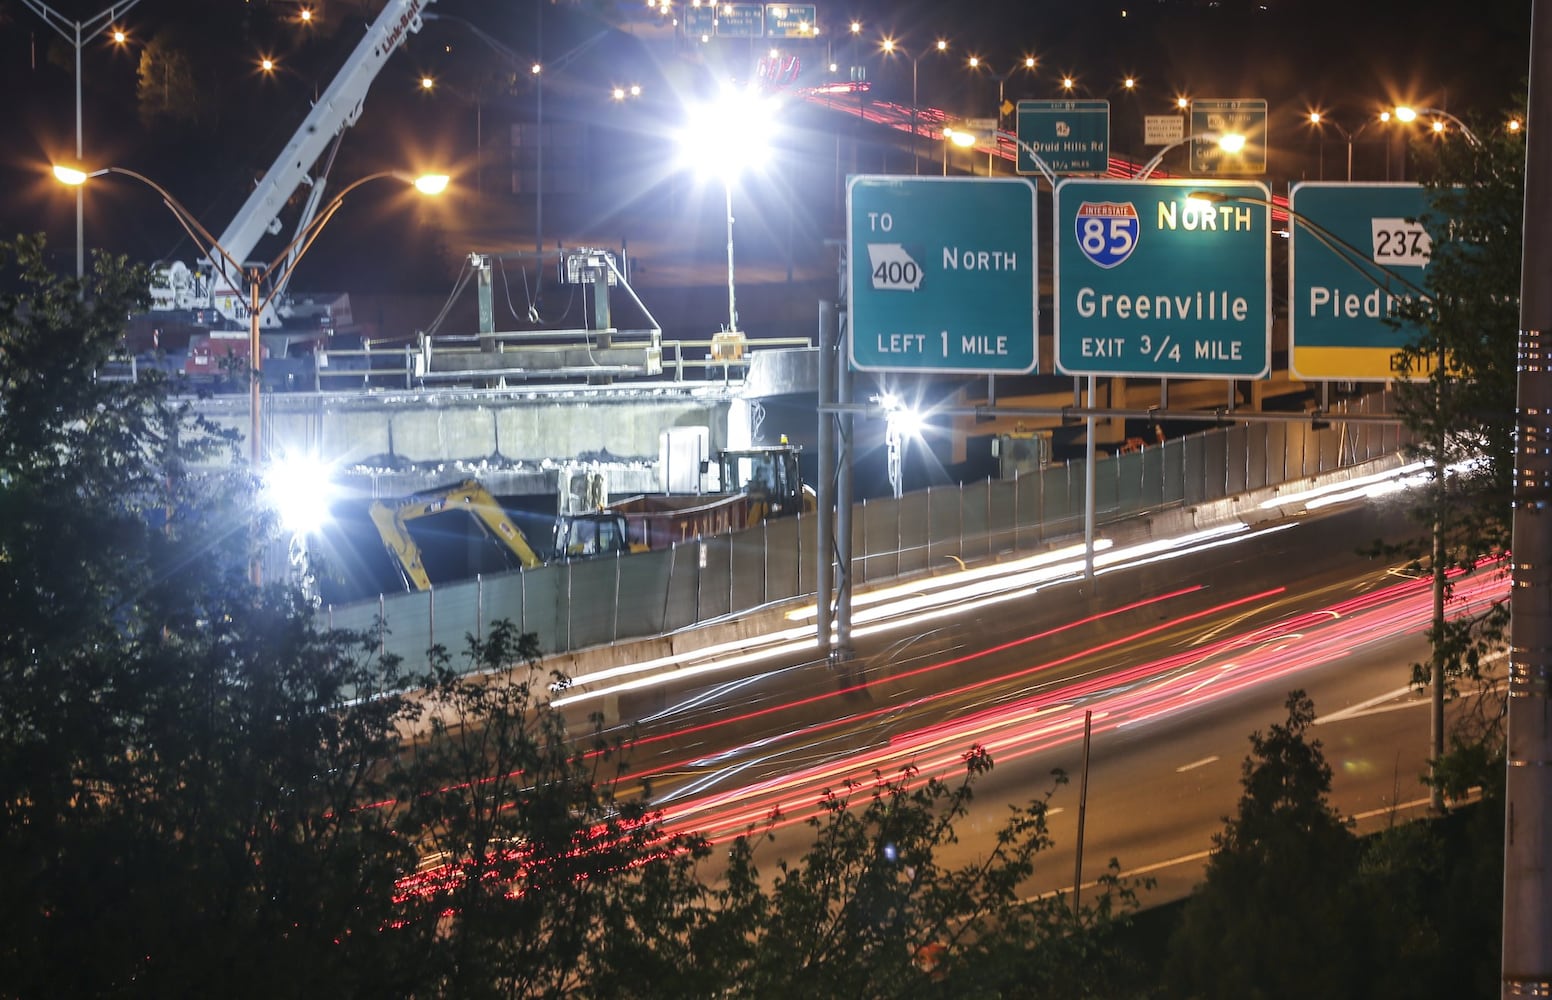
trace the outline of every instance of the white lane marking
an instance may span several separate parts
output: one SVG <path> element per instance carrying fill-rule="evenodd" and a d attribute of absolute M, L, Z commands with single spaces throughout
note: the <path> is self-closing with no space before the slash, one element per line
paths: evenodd
<path fill-rule="evenodd" d="M 1420 707 L 1429 704 L 1428 700 L 1416 699 L 1380 708 L 1375 707 L 1416 692 L 1413 686 L 1409 685 L 1374 697 L 1362 702 L 1317 718 L 1316 725 L 1363 717 L 1367 715 L 1413 707 Z"/>
<path fill-rule="evenodd" d="M 1216 754 L 1191 763 L 1186 764 L 1176 768 L 1176 773 L 1181 773 L 1216 762 L 1220 759 Z"/>

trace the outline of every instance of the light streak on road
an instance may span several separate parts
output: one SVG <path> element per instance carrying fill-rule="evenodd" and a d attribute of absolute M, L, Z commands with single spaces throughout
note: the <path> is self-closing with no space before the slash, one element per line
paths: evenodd
<path fill-rule="evenodd" d="M 949 617 L 957 618 L 991 605 L 1024 599 L 1046 586 L 1079 578 L 1084 572 L 1083 546 L 1070 546 L 1024 559 L 947 573 L 858 596 L 853 637 L 864 638 L 887 631 L 919 627 Z M 818 646 L 812 625 L 804 625 L 688 651 L 602 669 L 575 677 L 558 689 L 552 703 L 557 709 L 661 685 L 666 678 L 679 682 L 773 660 L 817 653 Z M 1096 541 L 1095 572 L 1111 572 L 1165 559 L 1190 555 L 1209 547 L 1255 535 L 1247 525 L 1237 521 L 1168 539 L 1158 539 L 1118 548 L 1109 540 Z M 814 604 L 789 612 L 789 620 L 812 618 L 817 612 Z M 1281 529 L 1286 525 L 1265 527 L 1262 532 Z"/>
<path fill-rule="evenodd" d="M 1081 739 L 1083 710 L 1094 710 L 1094 732 L 1134 727 L 1173 718 L 1262 685 L 1281 683 L 1308 669 L 1337 662 L 1366 645 L 1420 633 L 1432 619 L 1431 583 L 1427 580 L 1408 580 L 1313 611 L 1297 614 L 1269 626 L 1113 672 L 1086 677 L 1034 695 L 891 737 L 885 744 L 756 782 L 749 786 L 666 806 L 662 817 L 670 832 L 697 831 L 719 841 L 763 826 L 779 811 L 776 828 L 801 822 L 822 812 L 821 796 L 826 789 L 869 788 L 880 775 L 896 775 L 908 768 L 921 777 L 950 777 L 962 770 L 963 753 L 978 744 L 1001 763 L 1043 753 Z M 1449 611 L 1452 616 L 1467 614 L 1482 603 L 1504 599 L 1510 582 L 1500 566 L 1455 580 Z M 1044 663 L 1026 670 L 1049 668 Z"/>

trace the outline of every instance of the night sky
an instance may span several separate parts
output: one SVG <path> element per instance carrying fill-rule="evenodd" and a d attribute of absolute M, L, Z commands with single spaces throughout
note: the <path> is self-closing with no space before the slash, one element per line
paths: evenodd
<path fill-rule="evenodd" d="M 1008 99 L 1058 97 L 1060 75 L 1075 74 L 1082 95 L 1111 99 L 1114 146 L 1148 114 L 1167 113 L 1176 96 L 1267 99 L 1285 175 L 1294 172 L 1313 141 L 1302 116 L 1316 108 L 1353 130 L 1386 104 L 1405 102 L 1439 108 L 1491 126 L 1525 88 L 1531 0 L 1420 3 L 1395 0 L 1271 0 L 1267 3 L 1142 0 L 1134 4 L 1061 0 L 961 4 L 852 0 L 818 5 L 825 36 L 803 56 L 810 67 L 853 62 L 851 19 L 865 24 L 856 51 L 879 98 L 909 100 L 910 60 L 881 61 L 875 46 L 886 35 L 913 53 L 945 37 L 951 54 L 921 58 L 917 83 L 922 101 L 964 115 L 990 115 L 997 84 L 964 68 L 965 56 L 977 54 L 998 72 L 1033 54 L 1040 62 L 1035 74 L 1011 73 L 1005 86 Z M 321 24 L 300 29 L 295 0 L 143 0 L 122 19 L 132 42 L 121 50 L 99 39 L 83 49 L 83 114 L 87 163 L 131 166 L 157 178 L 217 232 L 305 114 L 311 96 L 328 83 L 379 4 L 358 0 L 317 2 Z M 649 95 L 624 127 L 621 115 L 594 123 L 635 133 L 600 184 L 649 195 L 661 176 L 642 172 L 662 155 L 653 145 L 672 119 L 681 92 L 694 87 L 698 69 L 675 55 L 643 3 L 535 4 L 533 0 L 441 0 L 428 9 L 473 23 L 523 60 L 561 58 L 609 26 L 628 28 L 587 46 L 564 71 L 547 77 L 547 102 L 586 121 L 608 84 L 642 81 Z M 360 176 L 383 160 L 447 160 L 471 144 L 476 92 L 482 125 L 523 118 L 532 106 L 532 81 L 459 24 L 429 23 L 383 70 L 343 147 L 334 177 Z M 5 234 L 43 229 L 61 253 L 73 244 L 74 201 L 45 176 L 47 162 L 73 154 L 73 49 L 19 0 L 0 0 L 0 63 L 7 102 L 0 159 Z M 87 239 L 141 257 L 188 256 L 181 235 L 144 191 L 89 194 L 94 236 Z M 142 122 L 137 116 L 137 66 L 145 45 L 173 41 L 193 53 L 203 107 L 195 120 Z M 107 0 L 52 0 L 64 17 L 89 19 L 110 5 Z M 731 41 L 714 53 L 739 64 L 754 46 Z M 418 92 L 416 82 L 427 71 L 444 84 L 435 99 Z M 280 60 L 281 72 L 268 77 L 253 68 L 261 51 Z M 1119 89 L 1127 74 L 1139 81 L 1134 93 Z"/>

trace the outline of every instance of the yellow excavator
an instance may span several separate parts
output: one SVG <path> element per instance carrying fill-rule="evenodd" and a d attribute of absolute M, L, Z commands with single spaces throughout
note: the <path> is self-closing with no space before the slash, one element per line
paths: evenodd
<path fill-rule="evenodd" d="M 535 548 L 495 497 L 477 481 L 467 480 L 452 485 L 420 492 L 400 498 L 374 501 L 369 509 L 370 518 L 409 588 L 422 591 L 431 589 L 432 581 L 423 562 L 421 548 L 410 531 L 412 521 L 461 511 L 471 517 L 484 537 L 515 559 L 522 568 L 533 568 L 557 559 L 588 558 L 627 550 L 625 518 L 607 511 L 557 517 L 552 538 L 543 553 Z"/>

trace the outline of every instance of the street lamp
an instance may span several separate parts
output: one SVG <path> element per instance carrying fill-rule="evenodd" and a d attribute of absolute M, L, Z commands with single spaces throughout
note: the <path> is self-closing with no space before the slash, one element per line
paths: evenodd
<path fill-rule="evenodd" d="M 1356 129 L 1350 132 L 1321 112 L 1312 110 L 1307 117 L 1312 126 L 1319 128 L 1329 125 L 1337 131 L 1347 145 L 1347 179 L 1350 183 L 1353 178 L 1353 150 L 1355 141 L 1370 127 L 1376 124 L 1387 124 L 1392 116 L 1387 112 L 1366 121 Z M 1323 178 L 1323 156 L 1321 169 Z"/>
<path fill-rule="evenodd" d="M 1395 119 L 1404 123 L 1411 123 L 1422 115 L 1430 115 L 1454 123 L 1471 146 L 1481 148 L 1481 142 L 1462 120 L 1447 111 L 1431 108 L 1415 108 L 1408 106 L 1398 106 L 1393 111 Z M 1444 132 L 1443 123 L 1436 121 L 1433 125 L 1435 131 Z"/>
<path fill-rule="evenodd" d="M 881 44 L 881 50 L 887 55 L 892 55 L 898 52 L 911 60 L 912 70 L 911 115 L 911 139 L 913 174 L 920 172 L 917 160 L 918 78 L 918 69 L 921 59 L 926 55 L 932 53 L 945 54 L 948 49 L 948 41 L 939 38 L 931 48 L 912 57 L 898 46 L 893 39 L 885 38 Z"/>
<path fill-rule="evenodd" d="M 1006 72 L 999 74 L 993 71 L 989 65 L 977 56 L 972 55 L 967 62 L 970 69 L 978 71 L 984 70 L 992 80 L 996 81 L 998 85 L 997 116 L 1000 121 L 1003 116 L 1003 106 L 1005 102 L 1005 83 L 1014 73 L 1021 69 L 1032 72 L 1036 69 L 1037 61 L 1033 56 L 1025 56 L 1022 62 L 1012 67 Z"/>
<path fill-rule="evenodd" d="M 1215 142 L 1223 152 L 1233 155 L 1242 151 L 1247 140 L 1244 135 L 1236 133 L 1220 133 L 1209 132 L 1189 136 L 1166 145 L 1140 169 L 1134 180 L 1146 180 L 1162 161 L 1167 153 L 1178 147 L 1197 141 Z"/>
<path fill-rule="evenodd" d="M 740 175 L 746 168 L 763 166 L 775 128 L 775 100 L 752 91 L 731 89 L 723 90 L 717 101 L 688 107 L 687 126 L 678 134 L 683 163 L 701 173 L 721 181 L 725 193 L 727 244 L 728 323 L 725 333 L 740 337 L 736 304 L 733 230 L 734 221 L 732 193 Z"/>
<path fill-rule="evenodd" d="M 80 163 L 84 157 L 82 135 L 82 47 L 103 32 L 110 23 L 120 18 L 137 4 L 140 0 L 119 0 L 89 19 L 82 21 L 68 20 L 42 0 L 21 0 L 75 48 L 75 160 Z M 84 277 L 84 192 L 78 189 L 76 193 L 76 275 L 78 279 Z M 116 30 L 112 36 L 115 44 L 124 44 L 128 37 L 120 30 Z"/>
<path fill-rule="evenodd" d="M 972 148 L 976 141 L 976 136 L 973 132 L 946 126 L 942 134 L 944 142 L 943 159 L 943 176 L 948 176 L 948 164 L 951 145 L 961 148 Z"/>
<path fill-rule="evenodd" d="M 340 207 L 348 194 L 369 181 L 391 177 L 410 183 L 423 194 L 439 194 L 447 187 L 449 179 L 446 175 L 432 174 L 413 176 L 394 171 L 383 171 L 367 175 L 346 186 L 266 265 L 247 265 L 236 260 L 183 205 L 159 184 L 142 174 L 126 168 L 108 167 L 89 171 L 56 164 L 52 172 L 60 182 L 78 189 L 89 179 L 112 173 L 129 177 L 150 187 L 159 195 L 189 236 L 219 273 L 231 275 L 246 274 L 248 278 L 250 395 L 250 460 L 256 470 L 262 457 L 260 392 L 262 375 L 260 328 L 262 313 L 288 278 L 292 269 Z M 273 283 L 267 296 L 263 289 L 280 266 L 291 259 L 282 279 Z"/>
<path fill-rule="evenodd" d="M 971 55 L 967 61 L 969 68 L 975 71 L 985 70 L 998 85 L 998 96 L 995 119 L 999 128 L 1003 117 L 1003 106 L 1005 102 L 1004 89 L 1007 80 L 1019 67 L 1033 72 L 1036 62 L 1033 56 L 1026 56 L 1021 64 L 1001 74 L 994 72 L 988 64 L 977 56 Z M 988 153 L 988 177 L 993 177 L 993 166 L 997 145 L 997 141 L 994 133 Z"/>

